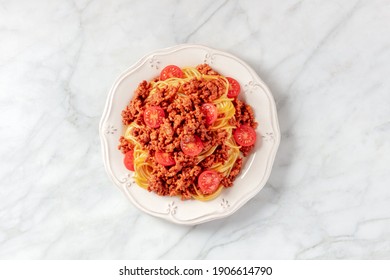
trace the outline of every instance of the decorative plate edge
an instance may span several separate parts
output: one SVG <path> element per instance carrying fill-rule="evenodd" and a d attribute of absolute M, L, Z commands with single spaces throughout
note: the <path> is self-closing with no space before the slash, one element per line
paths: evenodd
<path fill-rule="evenodd" d="M 246 62 L 235 56 L 225 52 L 202 45 L 184 44 L 180 44 L 172 47 L 161 49 L 148 53 L 135 63 L 120 74 L 111 88 L 107 97 L 103 113 L 99 125 L 99 134 L 102 145 L 103 157 L 104 166 L 111 180 L 130 200 L 138 209 L 153 216 L 159 217 L 177 224 L 188 225 L 195 225 L 226 217 L 231 215 L 239 209 L 262 190 L 270 176 L 278 148 L 280 144 L 281 136 L 276 109 L 276 105 L 272 94 L 268 87 L 263 81 Z M 176 209 L 173 216 L 170 210 L 166 213 L 156 212 L 145 208 L 130 194 L 119 179 L 115 177 L 108 163 L 108 144 L 105 133 L 104 127 L 108 125 L 107 120 L 112 108 L 113 96 L 117 88 L 123 79 L 134 72 L 154 56 L 157 55 L 166 55 L 186 48 L 197 48 L 205 50 L 209 55 L 213 56 L 217 54 L 223 55 L 235 60 L 245 67 L 248 72 L 260 82 L 259 86 L 261 86 L 271 105 L 271 126 L 273 130 L 274 140 L 269 157 L 268 157 L 264 176 L 256 188 L 249 192 L 240 199 L 236 201 L 233 205 L 229 205 L 228 209 L 222 212 L 217 210 L 191 219 L 183 220 L 176 218 Z"/>

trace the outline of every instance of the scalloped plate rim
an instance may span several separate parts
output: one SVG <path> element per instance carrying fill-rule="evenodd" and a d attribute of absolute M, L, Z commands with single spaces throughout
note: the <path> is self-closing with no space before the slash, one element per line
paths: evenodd
<path fill-rule="evenodd" d="M 102 146 L 102 153 L 105 169 L 108 174 L 110 179 L 114 184 L 138 209 L 148 214 L 177 224 L 188 225 L 194 225 L 203 223 L 230 216 L 238 210 L 257 194 L 258 194 L 265 185 L 268 180 L 272 170 L 277 151 L 279 147 L 281 138 L 277 114 L 276 105 L 272 94 L 268 87 L 252 68 L 245 62 L 239 58 L 227 52 L 205 46 L 198 44 L 179 44 L 171 47 L 160 49 L 150 52 L 145 55 L 132 65 L 125 70 L 117 77 L 110 90 L 106 100 L 102 116 L 99 125 L 99 135 Z M 127 192 L 126 188 L 113 174 L 108 162 L 108 144 L 105 138 L 104 130 L 104 126 L 111 111 L 113 99 L 116 89 L 124 79 L 146 63 L 152 57 L 158 55 L 167 55 L 186 48 L 199 48 L 214 54 L 216 53 L 229 57 L 243 65 L 250 73 L 260 81 L 260 85 L 266 94 L 271 104 L 271 110 L 272 124 L 274 136 L 274 143 L 270 153 L 267 159 L 266 169 L 264 175 L 254 189 L 244 195 L 232 205 L 229 208 L 229 210 L 223 212 L 217 211 L 190 219 L 186 220 L 181 220 L 177 219 L 169 211 L 163 212 L 154 212 L 144 207 L 131 195 Z"/>

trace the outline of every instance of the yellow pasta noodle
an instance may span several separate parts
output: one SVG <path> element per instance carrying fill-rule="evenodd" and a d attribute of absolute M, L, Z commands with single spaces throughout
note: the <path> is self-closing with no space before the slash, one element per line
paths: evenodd
<path fill-rule="evenodd" d="M 207 128 L 214 133 L 224 131 L 227 136 L 223 144 L 226 146 L 227 154 L 228 158 L 222 162 L 216 162 L 212 164 L 209 170 L 215 171 L 223 177 L 228 177 L 240 155 L 240 146 L 238 146 L 233 136 L 233 132 L 236 128 L 235 121 L 235 106 L 232 98 L 228 98 L 229 84 L 227 78 L 221 75 L 207 75 L 200 73 L 195 67 L 187 67 L 182 68 L 183 78 L 172 77 L 165 80 L 156 80 L 150 82 L 150 89 L 146 101 L 150 100 L 163 89 L 174 87 L 177 89 L 174 102 L 189 98 L 183 89 L 183 85 L 185 85 L 193 79 L 201 80 L 205 82 L 214 81 L 225 89 L 223 94 L 216 99 L 212 101 L 216 108 L 218 113 L 216 120 Z M 137 184 L 144 189 L 148 189 L 151 176 L 155 167 L 155 162 L 149 158 L 150 154 L 143 144 L 139 142 L 133 133 L 135 129 L 142 128 L 134 121 L 126 126 L 124 132 L 123 136 L 134 148 L 134 179 Z M 216 191 L 210 194 L 204 194 L 194 182 L 190 187 L 194 190 L 192 198 L 202 201 L 207 201 L 213 199 L 219 195 L 224 187 L 221 183 Z M 195 163 L 199 164 L 204 160 L 216 153 L 218 149 L 218 144 L 208 147 L 195 156 Z"/>

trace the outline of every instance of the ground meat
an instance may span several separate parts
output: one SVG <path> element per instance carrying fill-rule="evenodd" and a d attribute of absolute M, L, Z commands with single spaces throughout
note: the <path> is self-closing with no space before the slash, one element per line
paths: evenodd
<path fill-rule="evenodd" d="M 222 179 L 221 184 L 225 187 L 231 187 L 233 184 L 233 182 L 240 171 L 242 166 L 242 158 L 238 158 L 233 166 L 229 176 L 226 177 Z"/>
<path fill-rule="evenodd" d="M 215 71 L 207 64 L 202 64 L 200 65 L 199 65 L 195 68 L 201 73 L 207 75 L 219 75 L 219 73 Z"/>
<path fill-rule="evenodd" d="M 255 129 L 256 128 L 258 124 L 255 120 L 254 114 L 252 108 L 247 104 L 237 99 L 233 101 L 233 103 L 235 107 L 235 118 L 236 122 L 235 125 L 239 126 L 245 124 L 250 126 L 254 128 Z"/>
<path fill-rule="evenodd" d="M 142 81 L 139 85 L 136 90 L 133 98 L 130 102 L 128 106 L 122 112 L 122 122 L 124 125 L 128 125 L 134 121 L 136 120 L 138 124 L 139 123 L 142 122 L 141 117 L 144 109 L 145 99 L 148 97 L 151 84 L 146 81 Z"/>
<path fill-rule="evenodd" d="M 235 121 L 231 121 L 231 124 L 238 126 L 243 125 L 248 125 L 255 129 L 256 129 L 258 124 L 255 120 L 254 114 L 252 108 L 247 104 L 237 99 L 238 100 L 234 100 L 233 104 L 234 104 L 236 110 L 235 115 Z M 245 147 L 241 147 L 240 150 L 243 154 L 245 156 L 249 155 L 249 154 L 255 146 L 253 145 Z"/>
<path fill-rule="evenodd" d="M 123 154 L 127 153 L 130 150 L 134 149 L 134 146 L 129 143 L 122 135 L 119 140 L 120 144 L 119 142 L 118 148 Z"/>
<path fill-rule="evenodd" d="M 241 147 L 240 150 L 245 157 L 248 156 L 254 147 L 254 145 L 250 145 L 252 146 Z"/>
<path fill-rule="evenodd" d="M 192 80 L 184 84 L 181 89 L 185 95 L 190 96 L 192 101 L 196 105 L 212 102 L 214 100 L 220 97 L 226 90 L 225 85 L 223 81 L 218 79 L 208 81 L 203 79 L 199 80 L 193 78 Z"/>
<path fill-rule="evenodd" d="M 205 103 L 210 103 L 222 96 L 227 91 L 223 79 L 192 79 L 180 86 L 169 86 L 161 84 L 157 89 L 152 86 L 159 79 L 157 78 L 150 82 L 145 81 L 141 82 L 136 90 L 133 98 L 122 112 L 122 121 L 125 126 L 135 122 L 139 127 L 132 129 L 132 135 L 148 152 L 148 161 L 153 167 L 148 183 L 148 190 L 163 196 L 180 196 L 184 199 L 189 199 L 196 193 L 195 188 L 198 176 L 204 171 L 209 169 L 216 163 L 224 163 L 228 160 L 230 147 L 224 144 L 229 135 L 224 129 L 210 130 L 200 106 Z M 201 139 L 204 151 L 216 146 L 215 152 L 198 163 L 197 158 L 183 153 L 180 144 L 182 138 L 187 135 L 196 135 Z M 247 124 L 255 128 L 257 124 L 254 119 L 254 115 L 250 106 L 238 100 L 234 100 L 235 112 L 235 120 L 230 121 L 232 125 L 237 125 Z M 165 111 L 165 117 L 163 122 L 157 129 L 146 126 L 143 119 L 144 111 L 150 106 L 159 106 Z M 222 180 L 221 184 L 229 188 L 240 171 L 243 159 L 239 158 L 232 168 L 230 175 Z M 156 162 L 155 155 L 157 151 L 171 154 L 175 162 L 174 166 L 164 166 Z M 135 148 L 121 135 L 119 148 L 123 154 Z M 208 75 L 219 75 L 209 65 L 203 64 L 196 67 L 200 73 Z M 244 155 L 248 154 L 251 148 L 240 148 Z M 153 94 L 149 93 L 153 89 Z M 179 94 L 182 98 L 177 98 Z"/>

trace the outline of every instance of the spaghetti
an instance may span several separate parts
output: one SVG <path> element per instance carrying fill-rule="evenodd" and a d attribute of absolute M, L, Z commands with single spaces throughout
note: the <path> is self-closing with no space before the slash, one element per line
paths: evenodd
<path fill-rule="evenodd" d="M 160 195 L 180 196 L 184 199 L 192 198 L 203 201 L 210 200 L 218 196 L 224 187 L 230 187 L 241 168 L 242 163 L 241 152 L 246 156 L 253 147 L 256 137 L 254 130 L 257 126 L 251 107 L 236 98 L 240 90 L 238 82 L 231 78 L 224 77 L 210 68 L 206 63 L 195 67 L 180 68 L 170 65 L 163 69 L 159 78 L 149 82 L 143 81 L 138 87 L 133 98 L 122 113 L 122 119 L 125 127 L 124 134 L 120 139 L 119 149 L 125 154 L 125 164 L 127 168 L 134 171 L 134 179 L 139 186 Z"/>

